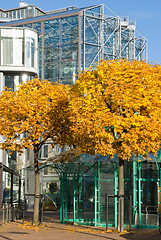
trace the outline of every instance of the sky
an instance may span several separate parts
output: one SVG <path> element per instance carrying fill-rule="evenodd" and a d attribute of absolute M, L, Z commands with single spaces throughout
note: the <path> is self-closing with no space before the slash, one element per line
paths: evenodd
<path fill-rule="evenodd" d="M 148 61 L 156 63 L 161 65 L 161 0 L 103 0 L 80 0 L 82 1 L 76 0 L 61 0 L 57 1 L 51 0 L 23 0 L 29 4 L 33 4 L 45 11 L 57 9 L 66 7 L 74 5 L 78 7 L 83 7 L 90 6 L 103 3 L 109 8 L 117 15 L 121 17 L 126 17 L 128 16 L 130 20 L 136 20 L 136 30 L 143 36 L 148 40 Z M 19 0 L 7 0 L 5 1 L 1 1 L 0 6 L 4 10 L 12 8 L 15 8 L 19 6 Z"/>

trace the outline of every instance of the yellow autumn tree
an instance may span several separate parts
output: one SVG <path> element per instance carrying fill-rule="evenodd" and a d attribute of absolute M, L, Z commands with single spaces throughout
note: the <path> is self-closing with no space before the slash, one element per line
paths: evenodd
<path fill-rule="evenodd" d="M 80 147 L 81 151 L 85 153 L 95 154 L 108 155 L 112 158 L 116 154 L 119 160 L 119 171 L 118 226 L 118 230 L 123 232 L 124 206 L 124 202 L 120 200 L 120 195 L 124 196 L 124 174 L 123 170 L 124 164 L 124 160 L 129 160 L 132 155 L 147 157 L 147 153 L 155 154 L 160 147 L 161 139 L 161 66 L 149 64 L 141 61 L 113 60 L 111 61 L 102 61 L 93 69 L 85 70 L 79 75 L 75 85 L 71 89 L 72 100 L 71 105 L 75 113 L 73 120 L 74 123 L 73 128 L 75 135 L 75 144 Z M 122 209 L 121 214 L 119 209 Z M 122 220 L 120 222 L 120 216 Z"/>
<path fill-rule="evenodd" d="M 33 223 L 37 225 L 39 221 L 39 203 L 40 185 L 39 178 L 38 157 L 38 153 L 42 146 L 48 139 L 52 140 L 54 144 L 64 145 L 65 144 L 70 143 L 70 122 L 69 117 L 70 115 L 68 106 L 69 98 L 65 86 L 60 84 L 53 84 L 48 81 L 42 81 L 35 79 L 30 81 L 19 86 L 18 90 L 14 92 L 8 91 L 3 91 L 0 97 L 0 131 L 1 135 L 5 138 L 4 142 L 0 143 L 1 149 L 9 149 L 12 151 L 16 151 L 21 152 L 25 147 L 34 151 L 34 160 L 35 182 L 35 189 L 34 210 Z"/>

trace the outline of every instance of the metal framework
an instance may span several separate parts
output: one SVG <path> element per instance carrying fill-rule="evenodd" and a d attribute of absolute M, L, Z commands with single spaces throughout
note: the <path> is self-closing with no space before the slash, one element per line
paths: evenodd
<path fill-rule="evenodd" d="M 84 161 L 84 162 L 56 164 L 54 166 L 58 173 L 60 178 L 60 221 L 63 223 L 69 221 L 79 224 L 84 224 L 98 226 L 106 226 L 106 196 L 108 195 L 117 196 L 118 190 L 118 161 Z M 125 171 L 124 175 L 125 183 L 125 195 L 124 199 L 126 208 L 125 209 L 125 219 L 124 217 L 125 227 L 131 225 L 129 217 L 130 215 L 130 194 L 132 197 L 132 210 L 131 214 L 132 218 L 132 228 L 158 228 L 160 215 L 161 201 L 160 203 L 161 195 L 161 174 L 160 161 L 150 162 L 145 161 L 141 162 L 132 161 L 132 162 L 125 162 Z M 108 204 L 108 227 L 117 227 L 117 197 L 110 197 Z"/>
<path fill-rule="evenodd" d="M 121 19 L 120 17 L 116 15 L 108 8 L 104 5 L 100 5 L 88 9 L 83 12 L 83 21 L 84 25 L 83 30 L 83 41 L 84 59 L 83 70 L 87 67 L 92 66 L 101 59 L 116 59 L 121 58 L 131 60 L 143 60 L 148 58 L 147 53 L 147 40 L 136 31 L 136 22 L 130 22 L 128 18 Z M 86 55 L 88 54 L 88 50 L 85 49 L 91 46 L 97 48 L 89 65 L 86 62 Z M 95 41 L 92 40 L 95 39 Z"/>

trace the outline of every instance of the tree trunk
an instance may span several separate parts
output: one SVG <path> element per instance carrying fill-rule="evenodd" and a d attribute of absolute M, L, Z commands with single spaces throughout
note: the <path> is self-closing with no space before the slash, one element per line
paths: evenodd
<path fill-rule="evenodd" d="M 40 187 L 39 171 L 38 166 L 38 150 L 35 150 L 34 148 L 34 164 L 35 180 L 35 190 L 34 205 L 34 209 L 33 224 L 38 225 L 39 223 L 39 203 Z"/>
<path fill-rule="evenodd" d="M 119 232 L 123 232 L 124 230 L 124 226 L 123 228 L 124 224 L 124 160 L 120 159 L 119 160 L 119 171 L 118 175 L 119 173 L 118 180 L 119 184 L 118 201 L 118 224 L 117 229 Z"/>

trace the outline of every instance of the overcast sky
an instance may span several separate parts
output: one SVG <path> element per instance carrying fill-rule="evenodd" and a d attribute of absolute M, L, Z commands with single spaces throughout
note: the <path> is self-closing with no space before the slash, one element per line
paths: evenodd
<path fill-rule="evenodd" d="M 115 13 L 121 17 L 129 16 L 130 20 L 136 20 L 136 27 L 137 31 L 147 38 L 148 42 L 148 62 L 155 62 L 161 64 L 161 0 L 131 0 L 133 1 L 127 0 L 88 0 L 80 0 L 82 1 L 74 0 L 61 0 L 57 1 L 51 0 L 25 0 L 29 4 L 33 4 L 45 11 L 57 9 L 62 8 L 69 6 L 75 5 L 78 7 L 92 6 L 93 5 L 103 3 Z M 19 6 L 19 1 L 15 0 L 8 0 L 0 2 L 0 8 L 5 9 L 15 8 Z"/>

